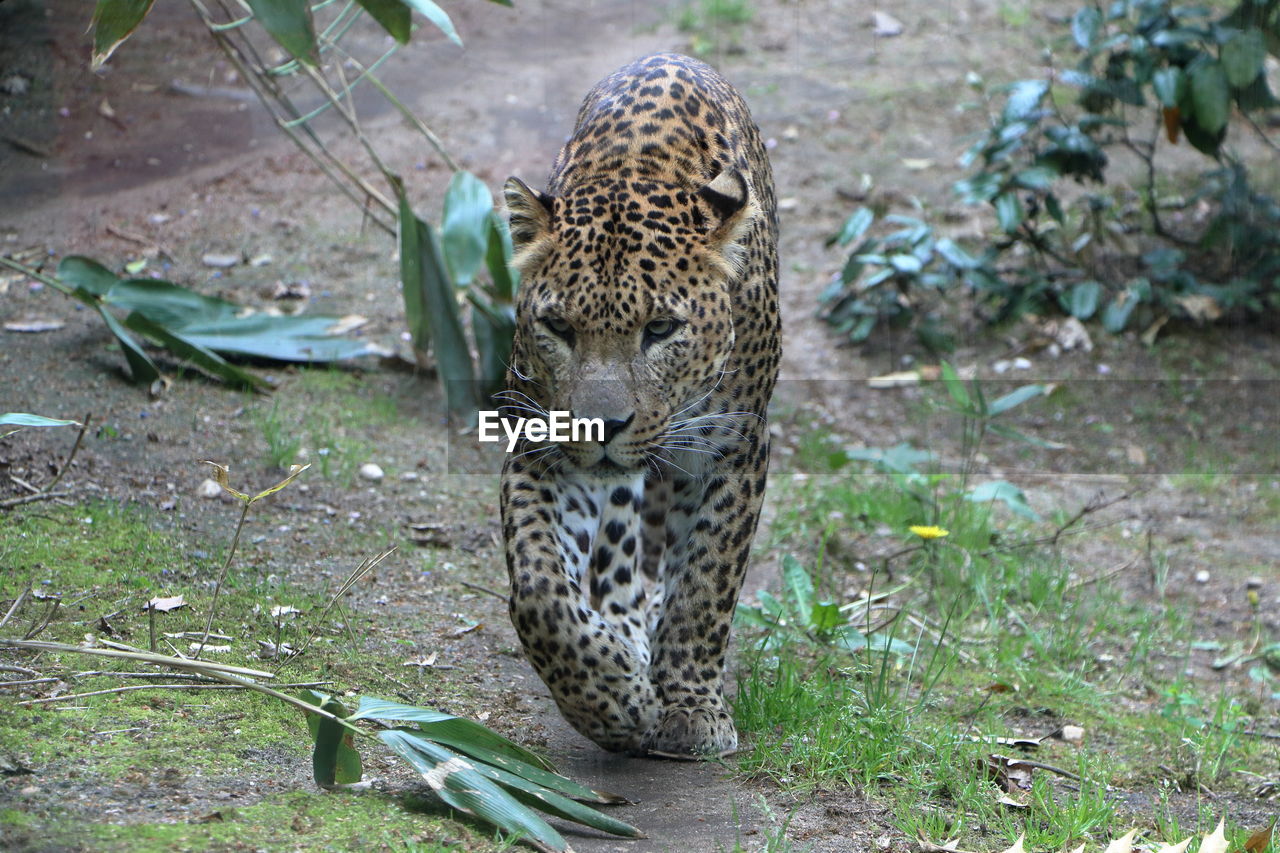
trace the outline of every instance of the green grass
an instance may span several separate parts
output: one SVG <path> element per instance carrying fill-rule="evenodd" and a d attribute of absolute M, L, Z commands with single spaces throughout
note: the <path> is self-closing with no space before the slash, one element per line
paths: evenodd
<path fill-rule="evenodd" d="M 357 372 L 333 368 L 301 371 L 274 395 L 270 402 L 262 401 L 249 411 L 265 445 L 265 460 L 279 469 L 303 461 L 309 461 L 320 476 L 347 485 L 351 484 L 360 465 L 378 459 L 379 431 L 403 427 L 397 401 L 387 394 L 368 388 Z"/>
<path fill-rule="evenodd" d="M 677 29 L 691 37 L 691 51 L 697 55 L 705 55 L 725 48 L 738 46 L 743 27 L 753 20 L 755 12 L 750 0 L 688 0 L 677 12 L 675 21 Z"/>
<path fill-rule="evenodd" d="M 126 686 L 181 683 L 178 677 L 144 680 L 117 674 L 146 667 L 67 652 L 4 659 L 64 679 L 63 702 L 17 705 L 30 696 L 7 691 L 0 721 L 0 751 L 36 771 L 34 786 L 48 792 L 70 784 L 90 794 L 176 773 L 196 781 L 192 795 L 238 789 L 251 804 L 256 798 L 247 781 L 310 775 L 310 742 L 301 713 L 278 701 L 247 691 L 148 688 L 89 696 L 79 695 Z M 226 524 L 213 541 L 192 538 L 174 516 L 140 505 L 95 501 L 74 507 L 50 505 L 6 517 L 0 527 L 0 600 L 14 599 L 29 585 L 39 598 L 29 599 L 3 633 L 18 636 L 53 615 L 38 638 L 76 644 L 89 634 L 146 649 L 150 642 L 149 620 L 142 606 L 153 596 L 183 595 L 190 607 L 157 615 L 158 652 L 189 651 L 190 638 L 163 635 L 202 631 L 238 507 L 201 503 L 225 514 Z M 463 837 L 462 850 L 484 845 L 460 826 L 392 803 L 372 805 L 367 798 L 321 794 L 306 782 L 298 793 L 270 797 L 253 805 L 218 810 L 222 816 L 208 823 L 148 823 L 114 826 L 99 817 L 61 810 L 45 796 L 25 798 L 0 813 L 0 833 L 29 832 L 42 843 L 97 850 L 198 850 L 227 848 L 239 842 L 258 848 L 377 849 L 448 849 L 436 840 Z M 407 689 L 450 711 L 473 715 L 478 702 L 464 667 L 448 677 L 436 670 L 402 671 L 388 662 L 419 654 L 405 647 L 422 627 L 396 625 L 396 616 L 379 614 L 379 629 L 348 605 L 331 612 L 306 654 L 281 668 L 277 682 L 327 682 L 320 690 L 351 690 L 394 698 Z M 272 540 L 258 531 L 274 532 L 279 523 L 271 506 L 255 506 L 220 597 L 213 630 L 230 636 L 230 651 L 207 655 L 220 662 L 273 671 L 277 663 L 256 658 L 259 639 L 303 645 L 330 597 L 313 576 L 278 576 L 272 562 Z M 275 604 L 296 606 L 303 614 L 279 627 L 269 612 Z"/>
<path fill-rule="evenodd" d="M 1083 582 L 1106 568 L 1073 563 L 1065 553 L 1031 540 L 1052 523 L 1037 528 L 1003 510 L 962 500 L 960 476 L 930 473 L 930 463 L 904 472 L 849 463 L 839 442 L 818 425 L 808 424 L 789 460 L 804 478 L 777 477 L 769 551 L 797 556 L 812 576 L 816 599 L 853 606 L 856 592 L 890 591 L 901 612 L 862 616 L 907 645 L 897 653 L 850 653 L 821 643 L 822 632 L 797 635 L 789 622 L 766 643 L 760 630 L 740 629 L 741 658 L 733 713 L 745 740 L 738 768 L 794 794 L 855 788 L 887 806 L 903 834 L 939 842 L 959 836 L 966 849 L 1001 849 L 1025 832 L 1027 849 L 1062 849 L 1085 840 L 1101 845 L 1141 820 L 1108 785 L 1154 788 L 1173 772 L 1219 791 L 1249 797 L 1248 775 L 1275 773 L 1272 744 L 1241 734 L 1275 712 L 1272 681 L 1259 671 L 1251 688 L 1228 690 L 1168 675 L 1183 670 L 1196 638 L 1191 616 L 1179 597 L 1167 598 L 1158 577 L 1169 556 L 1153 549 L 1149 570 L 1159 586 L 1151 600 L 1128 600 L 1114 584 Z M 1066 722 L 1087 732 L 1082 746 L 1047 739 L 1033 758 L 1079 776 L 1069 784 L 1048 771 L 1035 771 L 1030 789 L 1013 795 L 1029 806 L 1025 811 L 1003 807 L 984 763 L 991 753 L 1017 754 L 989 739 L 1045 735 Z M 1211 829 L 1222 808 L 1193 827 L 1177 824 L 1168 810 L 1156 821 L 1168 841 Z M 949 535 L 924 542 L 907 530 L 917 524 L 942 526 Z M 1061 521 L 1070 513 L 1044 513 Z"/>
<path fill-rule="evenodd" d="M 250 806 L 229 805 L 198 816 L 191 822 L 111 824 L 74 821 L 70 813 L 52 815 L 51 830 L 22 812 L 16 812 L 26 822 L 13 824 L 31 833 L 31 841 L 50 846 L 66 845 L 72 848 L 143 853 L 220 849 L 379 850 L 449 851 L 499 848 L 493 841 L 437 814 L 423 813 L 422 804 L 379 795 L 321 794 L 296 792 L 270 796 Z"/>

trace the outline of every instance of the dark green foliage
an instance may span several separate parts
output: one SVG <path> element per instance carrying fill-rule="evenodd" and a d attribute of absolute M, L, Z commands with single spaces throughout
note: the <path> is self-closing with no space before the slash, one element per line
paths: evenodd
<path fill-rule="evenodd" d="M 1247 168 L 1227 147 L 1233 112 L 1250 113 L 1280 105 L 1268 86 L 1264 66 L 1267 55 L 1280 56 L 1280 0 L 1246 0 L 1220 18 L 1204 7 L 1176 7 L 1163 0 L 1118 0 L 1084 7 L 1070 19 L 1070 37 L 1081 53 L 1075 67 L 1057 72 L 1053 80 L 1023 80 L 1006 86 L 1002 108 L 992 111 L 990 127 L 964 156 L 973 172 L 954 187 L 964 203 L 990 207 L 999 230 L 977 251 L 963 251 L 921 220 L 887 216 L 882 223 L 900 228 L 883 237 L 868 235 L 876 221 L 870 210 L 857 210 L 833 242 L 855 245 L 840 276 L 823 295 L 827 320 L 856 341 L 864 340 L 879 324 L 913 325 L 928 348 L 947 349 L 950 338 L 939 330 L 936 310 L 944 294 L 962 286 L 976 298 L 980 314 L 994 322 L 1028 311 L 1062 310 L 1082 320 L 1099 317 L 1108 332 L 1172 317 L 1198 321 L 1265 313 L 1280 307 L 1280 203 L 1252 187 Z M 1162 164 L 1158 148 L 1185 142 L 1215 161 L 1186 200 L 1167 200 L 1156 195 Z M 1117 203 L 1122 191 L 1107 182 L 1115 150 L 1134 154 L 1144 168 L 1138 206 Z M 1166 225 L 1161 210 L 1176 206 L 1186 209 L 1204 201 L 1213 212 L 1209 223 Z M 1059 109 L 1053 86 L 1059 83 L 1078 89 L 1076 109 Z"/>

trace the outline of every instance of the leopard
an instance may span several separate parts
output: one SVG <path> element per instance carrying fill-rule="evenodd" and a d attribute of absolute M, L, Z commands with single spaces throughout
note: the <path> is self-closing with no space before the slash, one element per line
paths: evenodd
<path fill-rule="evenodd" d="M 559 442 L 523 436 L 504 460 L 500 484 L 501 523 L 510 588 L 509 613 L 525 655 L 571 726 L 608 752 L 696 760 L 735 752 L 739 741 L 723 686 L 731 626 L 765 492 L 770 452 L 767 412 L 781 357 L 775 188 L 766 146 L 740 93 L 707 63 L 675 53 L 657 53 L 620 68 L 590 89 L 542 192 L 511 176 L 504 185 L 514 268 L 519 274 L 515 327 L 503 401 L 503 415 L 537 417 L 563 411 L 600 425 Z"/>

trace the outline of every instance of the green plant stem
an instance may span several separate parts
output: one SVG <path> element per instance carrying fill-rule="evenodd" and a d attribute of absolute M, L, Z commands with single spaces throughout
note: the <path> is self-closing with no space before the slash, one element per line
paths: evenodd
<path fill-rule="evenodd" d="M 208 616 L 201 641 L 194 657 L 198 658 L 203 651 L 208 639 L 216 613 L 216 608 L 221 588 L 237 549 L 238 543 L 248 512 L 254 500 L 244 500 L 240 517 L 227 556 L 221 569 L 214 590 L 213 600 L 210 605 Z"/>
<path fill-rule="evenodd" d="M 381 194 L 328 149 L 309 126 L 303 124 L 301 136 L 288 122 L 299 117 L 299 112 L 282 92 L 262 74 L 255 72 L 255 60 L 250 59 L 248 53 L 253 51 L 251 43 L 243 49 L 227 37 L 227 33 L 218 31 L 210 13 L 201 0 L 189 0 L 220 49 L 246 81 L 268 113 L 286 135 L 321 171 L 339 190 L 356 204 L 364 209 L 376 226 L 391 235 L 397 234 L 394 222 L 395 209 L 386 205 L 385 199 L 379 198 Z M 391 223 L 367 209 L 370 200 L 380 204 L 384 212 L 394 217 Z M 257 57 L 256 67 L 265 68 L 265 64 Z M 304 140 L 304 135 L 315 147 L 314 151 Z M 365 193 L 363 197 L 354 190 L 353 186 Z"/>

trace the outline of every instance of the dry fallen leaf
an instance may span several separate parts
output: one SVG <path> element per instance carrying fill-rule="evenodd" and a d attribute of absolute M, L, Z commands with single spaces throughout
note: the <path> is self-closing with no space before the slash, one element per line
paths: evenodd
<path fill-rule="evenodd" d="M 1218 825 L 1213 832 L 1205 836 L 1199 849 L 1201 853 L 1226 853 L 1228 847 L 1228 843 L 1224 831 L 1224 818 L 1220 818 Z"/>
<path fill-rule="evenodd" d="M 169 612 L 187 606 L 183 595 L 178 595 L 169 597 L 156 597 L 148 601 L 142 610 L 154 610 L 158 612 Z"/>
<path fill-rule="evenodd" d="M 1024 842 L 1025 834 L 1020 834 L 1013 845 L 1001 853 L 1024 853 Z"/>
<path fill-rule="evenodd" d="M 1133 841 L 1136 835 L 1139 830 L 1136 826 L 1123 836 L 1112 841 L 1106 849 L 1105 853 L 1131 853 L 1133 846 Z"/>
<path fill-rule="evenodd" d="M 1249 837 L 1244 846 L 1244 850 L 1248 853 L 1263 853 L 1269 846 L 1271 842 L 1274 827 L 1276 823 L 1276 817 L 1274 816 L 1266 828 L 1255 833 Z"/>

